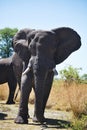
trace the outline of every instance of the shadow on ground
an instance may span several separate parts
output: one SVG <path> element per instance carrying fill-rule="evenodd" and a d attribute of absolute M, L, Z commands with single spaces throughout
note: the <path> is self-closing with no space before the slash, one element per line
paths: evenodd
<path fill-rule="evenodd" d="M 62 118 L 61 120 L 60 115 L 62 113 L 58 113 L 59 115 L 58 117 L 57 112 L 53 111 L 54 115 L 53 116 L 53 120 L 52 117 L 52 111 L 46 111 L 46 116 L 49 118 L 46 118 L 46 122 L 43 124 L 32 122 L 32 118 L 33 110 L 31 105 L 30 113 L 31 117 L 30 116 L 28 125 L 18 125 L 14 123 L 14 118 L 16 117 L 18 109 L 18 105 L 14 105 L 8 106 L 10 105 L 5 105 L 4 103 L 0 103 L 1 104 L 0 109 L 1 109 L 0 114 L 0 124 L 1 122 L 0 127 L 1 129 L 10 130 L 14 127 L 15 130 L 17 129 L 24 130 L 30 129 L 33 130 L 38 130 L 38 129 L 42 130 L 46 129 L 47 130 L 54 130 L 58 129 L 60 130 L 70 128 L 70 122 L 66 120 L 69 118 L 65 118 L 66 117 L 64 112 L 64 118 L 62 117 Z M 63 116 L 63 112 L 62 115 Z M 59 116 L 59 120 L 58 118 Z"/>
<path fill-rule="evenodd" d="M 0 113 L 0 120 L 4 120 L 7 115 L 8 114 Z"/>
<path fill-rule="evenodd" d="M 32 126 L 40 126 L 41 128 L 41 130 L 48 129 L 46 128 L 51 129 L 60 129 L 69 128 L 70 126 L 70 122 L 68 121 L 55 119 L 47 118 L 46 121 L 47 122 L 43 124 L 37 123 L 35 123 L 31 121 L 29 121 L 29 124 L 27 125 Z M 0 120 L 13 120 L 11 121 L 15 120 L 13 118 L 9 118 L 5 119 L 7 116 L 7 114 L 1 113 L 0 114 Z M 29 119 L 31 120 L 33 119 Z"/>
<path fill-rule="evenodd" d="M 65 128 L 69 128 L 70 126 L 70 122 L 68 121 L 63 120 L 53 119 L 47 118 L 46 121 L 47 122 L 40 126 L 44 129 L 47 128 L 57 128 L 57 129 L 61 128 L 61 129 Z M 29 123 L 29 125 L 41 125 L 38 123 Z"/>
<path fill-rule="evenodd" d="M 47 124 L 53 126 L 55 128 L 63 128 L 70 127 L 70 122 L 68 121 L 63 120 L 51 119 L 47 119 Z"/>

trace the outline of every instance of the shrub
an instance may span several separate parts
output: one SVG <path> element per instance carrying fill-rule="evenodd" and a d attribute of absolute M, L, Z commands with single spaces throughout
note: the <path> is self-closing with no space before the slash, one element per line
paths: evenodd
<path fill-rule="evenodd" d="M 59 72 L 60 75 L 62 80 L 69 82 L 67 83 L 72 83 L 73 81 L 77 83 L 80 83 L 81 81 L 81 77 L 80 79 L 79 70 L 80 72 L 81 68 L 73 68 L 72 66 L 68 66 L 68 67 L 64 69 Z"/>
<path fill-rule="evenodd" d="M 86 125 L 87 121 L 87 116 L 82 116 L 82 118 L 80 119 L 74 119 L 74 120 L 71 125 L 72 129 L 73 130 L 86 130 L 87 128 L 87 123 Z"/>

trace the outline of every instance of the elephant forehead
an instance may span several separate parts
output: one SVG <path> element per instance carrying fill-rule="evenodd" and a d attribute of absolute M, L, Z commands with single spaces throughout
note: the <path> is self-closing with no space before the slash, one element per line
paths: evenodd
<path fill-rule="evenodd" d="M 51 46 L 52 46 L 53 43 L 53 46 L 56 44 L 55 39 L 56 41 L 54 33 L 50 31 L 41 31 L 39 32 L 35 35 L 34 41 L 39 43 L 41 45 L 45 46 L 46 44 L 46 47 Z"/>
<path fill-rule="evenodd" d="M 40 58 L 40 55 L 46 58 L 48 58 L 52 59 L 54 54 L 55 53 L 57 44 L 56 41 L 54 33 L 53 33 L 50 31 L 38 31 L 35 36 L 31 41 L 29 45 L 29 48 L 31 52 L 31 55 L 36 56 L 37 54 Z"/>
<path fill-rule="evenodd" d="M 55 36 L 53 34 L 46 32 L 40 32 L 42 33 L 39 32 L 32 41 L 30 45 L 31 47 L 32 45 L 32 49 L 33 48 L 40 52 L 42 51 L 43 52 L 41 53 L 45 53 L 43 51 L 46 51 L 45 52 L 49 50 L 49 52 L 50 54 L 50 51 L 54 51 L 56 48 L 56 44 L 57 44 L 55 40 Z"/>

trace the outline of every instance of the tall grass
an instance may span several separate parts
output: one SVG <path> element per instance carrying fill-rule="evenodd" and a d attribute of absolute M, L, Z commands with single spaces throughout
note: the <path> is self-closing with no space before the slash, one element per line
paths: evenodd
<path fill-rule="evenodd" d="M 1 84 L 0 87 L 0 100 L 6 100 L 8 96 L 9 92 L 8 84 L 6 82 L 5 84 Z"/>
<path fill-rule="evenodd" d="M 83 114 L 87 114 L 87 84 L 76 84 L 74 81 L 72 84 L 68 84 L 64 82 L 56 80 L 56 81 L 53 82 L 52 90 L 51 91 L 47 104 L 47 108 L 49 108 L 57 110 L 65 110 L 67 111 L 72 110 L 74 115 L 77 117 L 79 117 Z M 0 100 L 7 100 L 7 99 L 9 92 L 8 85 L 6 84 L 2 84 L 4 85 L 0 85 Z M 32 104 L 34 103 L 34 95 L 33 91 L 32 91 L 29 102 Z M 17 98 L 16 101 L 19 102 L 20 97 L 20 93 L 19 93 Z"/>
<path fill-rule="evenodd" d="M 73 112 L 74 117 L 72 121 L 71 128 L 72 126 L 72 130 L 87 130 L 87 84 L 78 84 L 74 82 L 70 83 L 65 82 L 61 81 L 55 80 L 53 83 L 52 89 L 47 103 L 47 108 L 58 110 L 64 110 Z M 7 100 L 7 99 L 9 92 L 8 85 L 6 84 L 2 84 L 4 85 L 0 85 L 0 100 Z M 32 104 L 34 103 L 34 92 L 32 91 L 31 93 L 29 102 Z M 20 96 L 20 91 L 17 97 L 16 101 L 19 102 Z"/>
<path fill-rule="evenodd" d="M 47 107 L 50 108 L 51 106 L 51 109 L 60 110 L 69 110 L 70 109 L 70 105 L 68 99 L 67 92 L 62 82 L 63 81 L 54 80 L 50 95 L 47 103 Z"/>
<path fill-rule="evenodd" d="M 69 101 L 71 109 L 73 112 L 74 116 L 79 118 L 80 117 L 84 114 L 85 116 L 87 113 L 87 85 L 85 84 L 78 84 L 74 82 L 70 83 L 71 84 L 66 83 L 64 84 L 65 88 L 66 88 Z"/>

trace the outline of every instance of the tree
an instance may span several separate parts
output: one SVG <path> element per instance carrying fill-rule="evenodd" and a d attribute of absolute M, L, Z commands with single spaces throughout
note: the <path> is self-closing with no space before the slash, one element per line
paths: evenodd
<path fill-rule="evenodd" d="M 14 35 L 15 35 L 18 30 L 17 28 L 12 29 L 10 28 L 3 28 L 5 29 L 1 29 L 0 32 L 0 57 L 4 58 L 3 57 L 5 58 L 10 56 L 10 54 L 11 56 L 13 52 L 12 43 L 12 39 Z"/>

